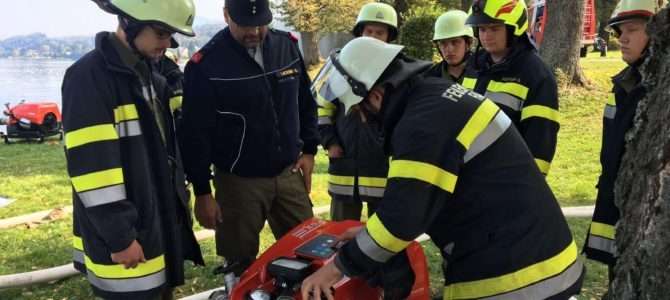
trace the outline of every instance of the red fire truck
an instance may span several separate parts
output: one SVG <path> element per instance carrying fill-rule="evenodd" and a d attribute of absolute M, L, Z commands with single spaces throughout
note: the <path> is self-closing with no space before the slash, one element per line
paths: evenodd
<path fill-rule="evenodd" d="M 542 43 L 544 31 L 544 27 L 546 23 L 548 13 L 546 5 L 546 0 L 531 0 L 528 9 L 530 20 L 530 25 L 529 30 L 530 34 L 533 38 L 538 46 Z M 584 16 L 580 56 L 585 57 L 588 51 L 588 47 L 595 44 L 595 41 L 597 33 L 596 14 L 594 0 L 584 0 L 585 9 L 584 10 Z"/>

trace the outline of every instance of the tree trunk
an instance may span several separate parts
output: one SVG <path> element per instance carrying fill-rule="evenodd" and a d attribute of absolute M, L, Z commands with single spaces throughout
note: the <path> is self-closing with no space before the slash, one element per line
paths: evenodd
<path fill-rule="evenodd" d="M 306 66 L 308 67 L 319 63 L 318 38 L 318 33 L 314 32 L 301 32 L 301 37 L 300 37 L 302 45 L 303 54 L 303 58 Z"/>
<path fill-rule="evenodd" d="M 614 279 L 610 286 L 609 299 L 667 299 L 670 294 L 670 130 L 670 95 L 667 90 L 670 85 L 670 55 L 667 50 L 670 46 L 670 8 L 664 8 L 647 28 L 651 38 L 650 58 L 643 67 L 643 82 L 648 91 L 646 98 L 639 103 L 634 126 L 627 134 L 626 151 L 623 157 L 615 188 L 615 202 L 621 213 L 621 218 L 617 226 L 616 241 L 619 257 L 614 272 Z"/>
<path fill-rule="evenodd" d="M 550 69 L 555 71 L 558 69 L 564 75 L 567 80 L 567 84 L 585 85 L 586 80 L 579 64 L 584 7 L 584 1 L 580 0 L 573 0 L 569 1 L 559 0 L 546 0 L 547 10 L 547 18 L 544 35 L 540 51 L 541 56 Z"/>
<path fill-rule="evenodd" d="M 395 0 L 392 5 L 396 11 L 398 15 L 398 28 L 402 28 L 403 25 L 405 20 L 406 15 L 409 9 L 409 4 L 407 0 Z"/>
<path fill-rule="evenodd" d="M 468 11 L 469 11 L 472 0 L 461 0 L 461 10 Z"/>

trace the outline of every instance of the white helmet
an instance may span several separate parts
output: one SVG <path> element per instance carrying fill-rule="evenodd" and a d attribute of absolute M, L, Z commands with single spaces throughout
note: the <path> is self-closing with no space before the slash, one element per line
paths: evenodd
<path fill-rule="evenodd" d="M 349 111 L 350 107 L 361 102 L 385 70 L 405 46 L 386 43 L 370 37 L 358 37 L 347 43 L 341 51 L 330 56 L 324 67 L 314 80 L 316 85 L 314 92 L 328 101 L 338 99 L 345 107 L 345 112 Z"/>
<path fill-rule="evenodd" d="M 472 27 L 464 23 L 469 16 L 466 12 L 458 10 L 451 10 L 439 16 L 434 25 L 434 30 L 433 41 L 436 41 L 458 37 L 467 37 L 474 38 L 474 33 Z"/>
<path fill-rule="evenodd" d="M 621 0 L 617 5 L 614 10 L 611 17 L 608 21 L 608 26 L 618 32 L 618 25 L 634 19 L 643 19 L 648 20 L 667 4 L 667 0 Z"/>

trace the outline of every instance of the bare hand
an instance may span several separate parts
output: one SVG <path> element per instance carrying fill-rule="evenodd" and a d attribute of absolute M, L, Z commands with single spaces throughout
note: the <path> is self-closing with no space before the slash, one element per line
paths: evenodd
<path fill-rule="evenodd" d="M 222 215 L 220 207 L 211 194 L 203 194 L 205 195 L 196 196 L 195 207 L 195 215 L 200 225 L 208 229 L 215 229 L 218 223 L 222 222 Z"/>
<path fill-rule="evenodd" d="M 305 187 L 308 194 L 311 192 L 311 179 L 314 166 L 314 155 L 306 154 L 301 154 L 296 163 L 292 169 L 292 172 L 297 172 L 299 169 L 302 173 Z"/>
<path fill-rule="evenodd" d="M 333 261 L 332 261 L 324 266 L 316 272 L 308 277 L 302 282 L 301 291 L 302 299 L 322 300 L 321 294 L 325 295 L 325 299 L 334 300 L 334 296 L 332 287 L 343 278 L 343 273 L 336 267 Z"/>
<path fill-rule="evenodd" d="M 124 250 L 111 254 L 111 260 L 118 264 L 123 264 L 126 269 L 134 268 L 140 263 L 146 261 L 141 245 L 135 240 Z"/>
<path fill-rule="evenodd" d="M 344 152 L 342 147 L 336 144 L 335 144 L 328 146 L 327 153 L 329 158 L 340 158 L 343 156 Z"/>
<path fill-rule="evenodd" d="M 347 241 L 352 239 L 362 230 L 363 230 L 365 226 L 361 225 L 361 226 L 352 227 L 348 229 L 343 233 L 337 237 L 338 241 Z"/>

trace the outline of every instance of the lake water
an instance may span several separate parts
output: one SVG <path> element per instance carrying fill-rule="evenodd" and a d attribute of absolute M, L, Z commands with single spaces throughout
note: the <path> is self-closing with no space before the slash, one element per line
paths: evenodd
<path fill-rule="evenodd" d="M 65 71 L 75 61 L 67 59 L 41 59 L 19 58 L 0 58 L 0 103 L 1 107 L 0 110 L 4 110 L 4 104 L 8 102 L 13 104 L 17 103 L 23 99 L 33 102 L 56 102 L 60 108 L 61 102 L 61 94 L 60 90 L 62 81 Z M 4 126 L 0 125 L 0 131 L 4 131 Z"/>
<path fill-rule="evenodd" d="M 5 102 L 16 103 L 23 99 L 30 101 L 45 101 L 56 102 L 60 107 L 61 101 L 61 94 L 60 89 L 65 70 L 75 61 L 67 59 L 40 59 L 18 58 L 12 59 L 0 58 L 0 104 L 4 105 Z"/>

